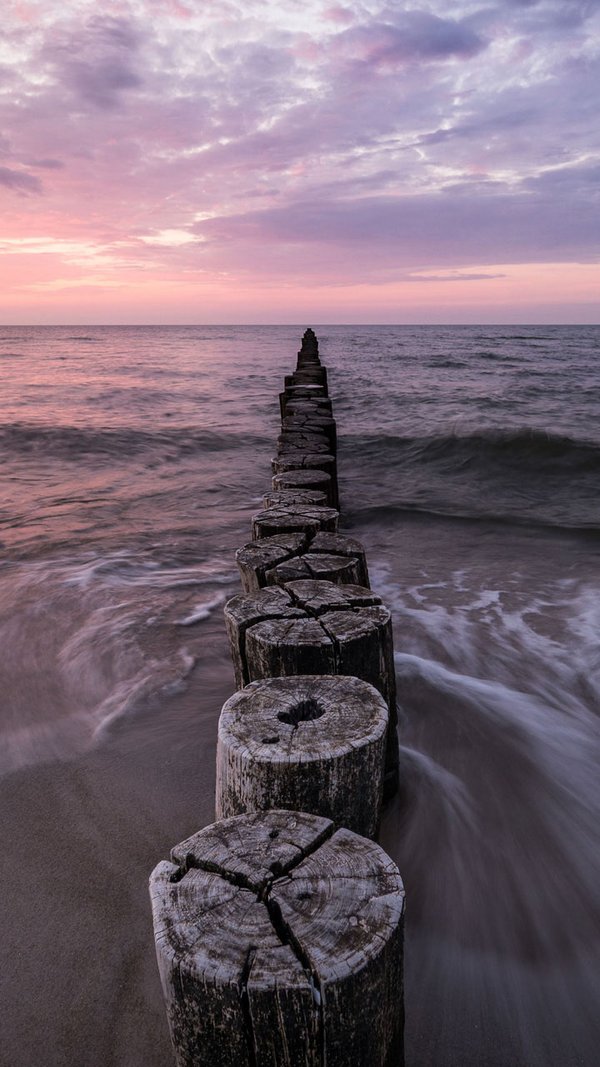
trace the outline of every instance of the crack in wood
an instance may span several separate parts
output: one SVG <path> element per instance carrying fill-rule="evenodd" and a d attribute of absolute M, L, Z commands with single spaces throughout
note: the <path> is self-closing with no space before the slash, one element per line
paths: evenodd
<path fill-rule="evenodd" d="M 313 1000 L 318 1013 L 318 1025 L 317 1038 L 319 1046 L 321 1062 L 326 1064 L 325 1047 L 324 996 L 318 971 L 309 954 L 300 940 L 296 938 L 292 929 L 283 917 L 279 904 L 267 894 L 265 902 L 273 928 L 283 945 L 288 945 L 296 958 L 306 972 Z"/>
<path fill-rule="evenodd" d="M 261 1067 L 257 1060 L 257 1053 L 251 1007 L 248 989 L 248 984 L 258 947 L 250 944 L 238 983 L 238 992 L 248 1046 L 249 1067 Z"/>
<path fill-rule="evenodd" d="M 217 874 L 229 883 L 240 889 L 245 889 L 255 893 L 258 901 L 264 903 L 264 894 L 269 891 L 275 880 L 279 880 L 288 876 L 291 871 L 320 848 L 335 833 L 336 827 L 331 821 L 320 832 L 315 834 L 309 845 L 296 845 L 298 854 L 285 863 L 275 862 L 270 866 L 271 874 L 259 882 L 253 881 L 241 872 L 230 870 L 224 865 L 211 860 L 205 860 L 190 852 L 186 853 L 184 860 L 177 864 L 178 870 L 172 874 L 169 880 L 174 883 L 180 882 L 190 870 L 200 870 L 210 873 Z M 281 830 L 272 830 L 269 836 L 274 839 L 280 836 Z"/>

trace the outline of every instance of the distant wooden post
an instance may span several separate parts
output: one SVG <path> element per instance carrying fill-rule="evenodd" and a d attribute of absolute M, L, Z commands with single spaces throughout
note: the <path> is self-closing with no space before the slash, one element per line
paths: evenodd
<path fill-rule="evenodd" d="M 315 435 L 311 435 L 310 439 L 294 439 L 294 435 L 281 435 L 277 450 L 278 456 L 293 452 L 297 452 L 309 454 L 319 454 L 317 453 L 329 454 L 329 443 L 324 434 L 320 438 Z"/>
<path fill-rule="evenodd" d="M 313 490 L 299 489 L 290 489 L 286 490 L 272 490 L 265 494 L 262 501 L 265 508 L 302 504 L 322 506 L 327 506 L 327 496 L 325 492 Z"/>
<path fill-rule="evenodd" d="M 294 448 L 279 452 L 277 456 L 272 459 L 272 469 L 274 474 L 284 473 L 288 471 L 307 470 L 322 470 L 329 474 L 333 482 L 336 478 L 336 457 L 329 453 L 319 451 L 309 452 L 303 449 Z"/>
<path fill-rule="evenodd" d="M 370 685 L 354 677 L 299 676 L 271 678 L 253 682 L 226 702 L 220 715 L 217 755 L 216 818 L 272 808 L 300 810 L 331 818 L 335 823 L 368 837 L 375 837 L 378 831 L 383 793 L 383 775 L 388 709 L 381 695 Z"/>
<path fill-rule="evenodd" d="M 402 1067 L 402 950 L 404 891 L 397 867 L 376 844 L 315 815 L 278 810 L 235 817 L 205 828 L 173 849 L 171 862 L 159 862 L 150 879 L 156 949 L 176 1063 L 183 1067 Z"/>
<path fill-rule="evenodd" d="M 300 526 L 301 532 L 286 531 L 272 536 L 266 536 L 248 543 L 236 552 L 236 561 L 240 572 L 243 590 L 250 593 L 268 585 L 282 585 L 290 581 L 304 579 L 326 580 L 344 584 L 369 585 L 369 579 L 364 548 L 357 540 L 328 531 L 315 532 L 298 523 L 296 529 Z"/>
<path fill-rule="evenodd" d="M 302 449 L 308 452 L 318 452 L 322 451 L 332 454 L 330 441 L 327 435 L 320 432 L 314 432 L 305 429 L 300 432 L 290 431 L 282 431 L 278 438 L 277 445 L 278 452 L 283 452 L 293 449 Z"/>
<path fill-rule="evenodd" d="M 328 506 L 335 506 L 335 498 L 330 475 L 319 470 L 300 470 L 272 476 L 272 486 L 275 491 L 290 489 L 297 490 L 305 489 L 321 491 L 326 494 Z"/>
<path fill-rule="evenodd" d="M 335 420 L 326 416 L 307 414 L 286 416 L 282 419 L 282 431 L 299 433 L 306 432 L 313 432 L 325 434 L 330 442 L 331 451 L 335 453 L 337 445 L 336 424 Z"/>
<path fill-rule="evenodd" d="M 290 415 L 295 414 L 321 414 L 331 418 L 332 412 L 332 402 L 330 398 L 314 397 L 288 397 L 285 404 L 286 413 Z"/>
<path fill-rule="evenodd" d="M 337 532 L 339 516 L 337 509 L 304 504 L 295 504 L 287 506 L 270 507 L 257 513 L 252 520 L 252 534 L 254 539 L 292 532 L 302 532 L 312 536 L 320 531 Z"/>

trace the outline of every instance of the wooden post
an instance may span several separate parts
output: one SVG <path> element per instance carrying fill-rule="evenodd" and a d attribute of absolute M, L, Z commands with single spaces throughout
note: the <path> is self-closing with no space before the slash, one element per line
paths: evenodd
<path fill-rule="evenodd" d="M 318 398 L 287 398 L 285 405 L 285 414 L 290 415 L 315 414 L 327 417 L 332 417 L 332 403 L 330 399 L 326 398 L 316 399 Z"/>
<path fill-rule="evenodd" d="M 292 532 L 302 532 L 312 536 L 322 530 L 336 533 L 338 527 L 339 513 L 333 508 L 302 504 L 292 504 L 275 507 L 270 507 L 255 514 L 252 519 L 252 535 L 254 539 Z"/>
<path fill-rule="evenodd" d="M 277 451 L 278 455 L 285 455 L 289 453 L 308 453 L 310 454 L 321 453 L 329 454 L 329 442 L 324 435 L 311 435 L 310 438 L 299 435 L 284 435 L 282 434 L 277 446 Z"/>
<path fill-rule="evenodd" d="M 317 394 L 315 389 L 315 395 L 323 395 L 328 396 L 327 374 L 326 368 L 318 364 L 306 364 L 300 368 L 297 368 L 293 374 L 285 376 L 284 381 L 284 390 L 292 390 L 305 388 L 312 389 L 317 386 L 322 392 Z"/>
<path fill-rule="evenodd" d="M 236 552 L 236 561 L 240 572 L 243 590 L 250 593 L 268 585 L 281 585 L 296 579 L 318 579 L 365 586 L 369 584 L 365 552 L 360 542 L 329 531 L 321 531 L 310 537 L 312 531 L 301 525 L 304 534 L 289 532 L 264 537 L 250 542 Z"/>
<path fill-rule="evenodd" d="M 276 587 L 263 589 L 256 595 L 237 595 L 226 603 L 224 612 L 226 629 L 229 638 L 231 655 L 233 663 L 236 687 L 241 688 L 249 682 L 245 653 L 245 635 L 248 628 L 256 623 L 269 618 L 283 618 L 287 619 L 304 618 L 306 613 L 303 609 L 295 606 L 290 593 Z"/>
<path fill-rule="evenodd" d="M 279 507 L 283 506 L 287 507 L 291 505 L 313 505 L 326 507 L 327 503 L 327 497 L 325 492 L 314 490 L 296 490 L 290 489 L 279 491 L 273 490 L 265 494 L 263 498 L 263 502 L 264 508 Z"/>
<path fill-rule="evenodd" d="M 335 456 L 327 452 L 307 452 L 301 449 L 294 449 L 278 454 L 272 461 L 272 469 L 274 475 L 305 470 L 318 470 L 326 472 L 331 477 L 330 487 L 331 503 L 333 507 L 337 508 L 339 504 L 337 477 L 337 466 Z"/>
<path fill-rule="evenodd" d="M 354 677 L 301 676 L 272 678 L 253 682 L 226 702 L 220 715 L 217 757 L 216 815 L 221 818 L 253 811 L 280 808 L 305 811 L 331 818 L 337 825 L 374 838 L 378 831 L 383 791 L 383 775 L 388 709 L 381 695 L 370 685 Z"/>
<path fill-rule="evenodd" d="M 334 456 L 325 452 L 308 452 L 298 448 L 280 453 L 272 459 L 272 469 L 274 474 L 282 473 L 304 469 L 318 469 L 329 473 L 332 479 L 336 477 L 336 460 Z"/>
<path fill-rule="evenodd" d="M 334 507 L 335 503 L 334 489 L 330 475 L 317 469 L 286 472 L 272 476 L 272 486 L 274 490 L 279 491 L 285 489 L 308 489 L 321 491 L 326 493 L 328 505 Z"/>
<path fill-rule="evenodd" d="M 271 600 L 265 599 L 265 613 L 262 617 L 261 598 L 269 591 L 263 589 L 249 597 L 236 597 L 226 605 L 225 614 L 237 678 L 243 685 L 260 678 L 310 674 L 327 674 L 355 676 L 373 685 L 382 695 L 389 709 L 389 724 L 387 740 L 384 791 L 386 797 L 393 795 L 398 785 L 397 700 L 391 617 L 389 610 L 382 605 L 380 598 L 367 589 L 351 585 L 336 586 L 326 581 L 299 580 L 286 583 L 274 612 Z"/>
<path fill-rule="evenodd" d="M 336 426 L 335 419 L 319 415 L 303 414 L 286 416 L 282 420 L 282 430 L 299 433 L 306 432 L 311 432 L 322 433 L 326 435 L 329 441 L 332 452 L 335 452 L 337 447 Z"/>
<path fill-rule="evenodd" d="M 288 448 L 304 448 L 307 452 L 314 451 L 322 451 L 331 452 L 331 443 L 329 437 L 325 434 L 318 431 L 313 432 L 308 430 L 304 430 L 301 432 L 293 432 L 284 431 L 278 436 L 277 443 L 278 452 L 281 448 L 285 451 Z"/>
<path fill-rule="evenodd" d="M 160 862 L 149 879 L 157 956 L 177 1067 L 402 1067 L 402 950 L 404 891 L 395 863 L 374 843 L 313 814 L 277 810 L 234 817 L 205 828 L 173 849 L 170 862 Z"/>
<path fill-rule="evenodd" d="M 301 377 L 292 376 L 285 379 L 283 391 L 280 394 L 280 408 L 283 414 L 288 402 L 299 399 L 322 400 L 328 400 L 328 393 L 326 383 L 314 379 L 312 375 L 305 375 Z"/>
<path fill-rule="evenodd" d="M 291 387 L 289 391 L 284 391 L 285 403 L 286 408 L 289 409 L 293 406 L 300 405 L 308 411 L 317 412 L 328 417 L 332 417 L 332 401 L 330 397 L 317 395 L 299 396 L 294 394 L 297 387 Z M 292 414 L 291 409 L 287 413 Z"/>
<path fill-rule="evenodd" d="M 243 591 L 249 593 L 256 591 L 269 584 L 279 584 L 274 582 L 268 582 L 267 577 L 268 572 L 281 563 L 296 556 L 306 547 L 307 541 L 306 535 L 301 532 L 293 532 L 264 538 L 257 541 L 251 541 L 236 552 L 235 557 L 240 573 Z"/>

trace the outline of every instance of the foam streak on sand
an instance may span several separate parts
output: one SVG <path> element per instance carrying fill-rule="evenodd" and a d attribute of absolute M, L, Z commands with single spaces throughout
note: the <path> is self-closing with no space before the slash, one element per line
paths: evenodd
<path fill-rule="evenodd" d="M 20 562 L 0 571 L 0 637 L 4 651 L 1 679 L 6 696 L 1 733 L 0 775 L 32 763 L 75 756 L 101 740 L 120 720 L 144 709 L 158 697 L 165 702 L 185 684 L 198 658 L 198 649 L 189 650 L 178 636 L 178 629 L 207 621 L 227 596 L 224 591 L 212 592 L 211 588 L 231 585 L 237 578 L 215 559 L 195 564 L 175 559 L 145 558 L 140 553 L 116 552 L 101 555 Z M 206 600 L 198 604 L 198 588 L 207 588 Z M 183 618 L 177 616 L 183 607 L 192 608 Z"/>

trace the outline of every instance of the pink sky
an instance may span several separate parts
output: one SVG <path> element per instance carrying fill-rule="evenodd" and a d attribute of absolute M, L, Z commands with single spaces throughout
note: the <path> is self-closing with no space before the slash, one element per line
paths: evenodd
<path fill-rule="evenodd" d="M 5 323 L 361 322 L 599 322 L 600 228 L 600 0 L 431 0 L 417 4 L 350 3 L 154 0 L 96 3 L 86 0 L 9 0 L 4 10 L 0 57 L 0 194 L 2 198 L 0 320 Z"/>

